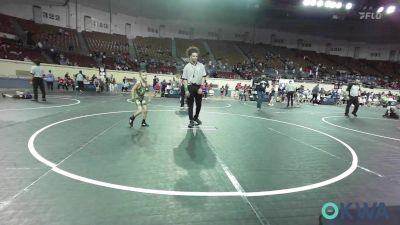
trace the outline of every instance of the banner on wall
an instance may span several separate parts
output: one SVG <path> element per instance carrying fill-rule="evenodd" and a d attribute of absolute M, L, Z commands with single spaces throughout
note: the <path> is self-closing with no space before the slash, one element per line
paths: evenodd
<path fill-rule="evenodd" d="M 46 24 L 58 26 L 62 26 L 63 27 L 67 26 L 66 21 L 66 8 L 64 7 L 53 7 L 41 6 L 42 22 Z"/>

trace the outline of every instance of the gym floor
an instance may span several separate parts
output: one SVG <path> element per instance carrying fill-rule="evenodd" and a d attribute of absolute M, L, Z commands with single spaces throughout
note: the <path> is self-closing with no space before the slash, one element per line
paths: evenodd
<path fill-rule="evenodd" d="M 383 108 L 360 107 L 357 118 L 343 117 L 344 107 L 303 105 L 299 107 L 286 109 L 285 105 L 278 103 L 272 107 L 264 104 L 261 112 L 256 110 L 255 102 L 242 102 L 217 98 L 204 100 L 200 118 L 204 125 L 191 129 L 187 128 L 188 121 L 187 112 L 179 109 L 178 99 L 154 99 L 149 106 L 148 123 L 150 127 L 140 128 L 141 116 L 136 119 L 133 128 L 128 127 L 128 118 L 137 107 L 127 100 L 129 95 L 98 96 L 93 95 L 50 95 L 46 103 L 36 103 L 29 100 L 0 99 L 0 225 L 91 225 L 160 224 L 231 225 L 240 224 L 307 225 L 318 224 L 322 205 L 327 202 L 384 202 L 388 207 L 400 205 L 400 120 L 382 119 Z"/>

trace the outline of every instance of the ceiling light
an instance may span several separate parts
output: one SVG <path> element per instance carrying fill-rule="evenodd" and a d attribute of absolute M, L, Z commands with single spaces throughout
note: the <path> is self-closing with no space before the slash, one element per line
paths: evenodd
<path fill-rule="evenodd" d="M 352 9 L 353 5 L 350 1 L 349 3 L 347 3 L 345 7 L 347 9 L 345 10 L 349 10 Z"/>
<path fill-rule="evenodd" d="M 310 0 L 303 0 L 303 5 L 307 7 L 308 6 L 310 5 Z"/>
<path fill-rule="evenodd" d="M 395 12 L 396 8 L 396 6 L 392 6 L 394 5 L 390 6 L 386 9 L 386 13 L 388 14 L 391 14 Z"/>
<path fill-rule="evenodd" d="M 325 1 L 325 7 L 328 8 L 334 8 L 336 4 L 336 2 L 328 0 L 329 1 Z"/>

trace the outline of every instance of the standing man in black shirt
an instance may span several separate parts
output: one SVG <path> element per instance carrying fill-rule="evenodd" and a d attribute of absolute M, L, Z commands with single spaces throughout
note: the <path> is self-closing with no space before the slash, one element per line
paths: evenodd
<path fill-rule="evenodd" d="M 266 89 L 269 85 L 265 75 L 262 75 L 260 79 L 256 84 L 257 98 L 257 109 L 258 111 L 261 110 L 261 106 L 263 101 L 264 101 L 266 94 Z"/>

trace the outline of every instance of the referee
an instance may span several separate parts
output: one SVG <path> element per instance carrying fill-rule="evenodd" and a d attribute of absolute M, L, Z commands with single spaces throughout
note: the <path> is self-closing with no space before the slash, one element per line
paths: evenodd
<path fill-rule="evenodd" d="M 188 99 L 187 100 L 189 116 L 190 121 L 188 127 L 193 128 L 195 124 L 193 123 L 195 122 L 199 125 L 203 124 L 199 119 L 199 114 L 201 109 L 202 97 L 203 93 L 201 87 L 201 86 L 205 84 L 205 79 L 207 75 L 205 69 L 204 65 L 198 61 L 199 50 L 197 47 L 191 46 L 186 51 L 186 53 L 189 58 L 189 63 L 184 67 L 182 77 L 185 94 Z M 196 103 L 196 113 L 193 117 L 193 112 L 194 100 Z"/>
<path fill-rule="evenodd" d="M 31 75 L 33 76 L 32 81 L 34 95 L 34 99 L 31 101 L 35 101 L 38 102 L 38 89 L 39 87 L 42 94 L 42 101 L 46 101 L 46 96 L 44 83 L 43 79 L 44 73 L 44 71 L 40 65 L 40 62 L 36 60 L 35 63 L 35 65 L 31 67 Z"/>
<path fill-rule="evenodd" d="M 296 90 L 296 86 L 294 85 L 292 80 L 289 80 L 289 82 L 286 87 L 287 95 L 287 108 L 289 107 L 289 103 L 291 103 L 291 107 L 293 107 L 293 102 L 294 94 Z"/>
<path fill-rule="evenodd" d="M 354 110 L 353 108 L 352 114 L 356 117 L 357 117 L 357 113 L 359 106 L 359 97 L 361 92 L 360 81 L 361 80 L 357 80 L 353 83 L 350 83 L 347 88 L 347 90 L 349 93 L 349 99 L 347 102 L 345 113 L 346 118 L 347 117 L 351 117 L 349 115 L 349 111 L 352 104 L 354 105 Z"/>

